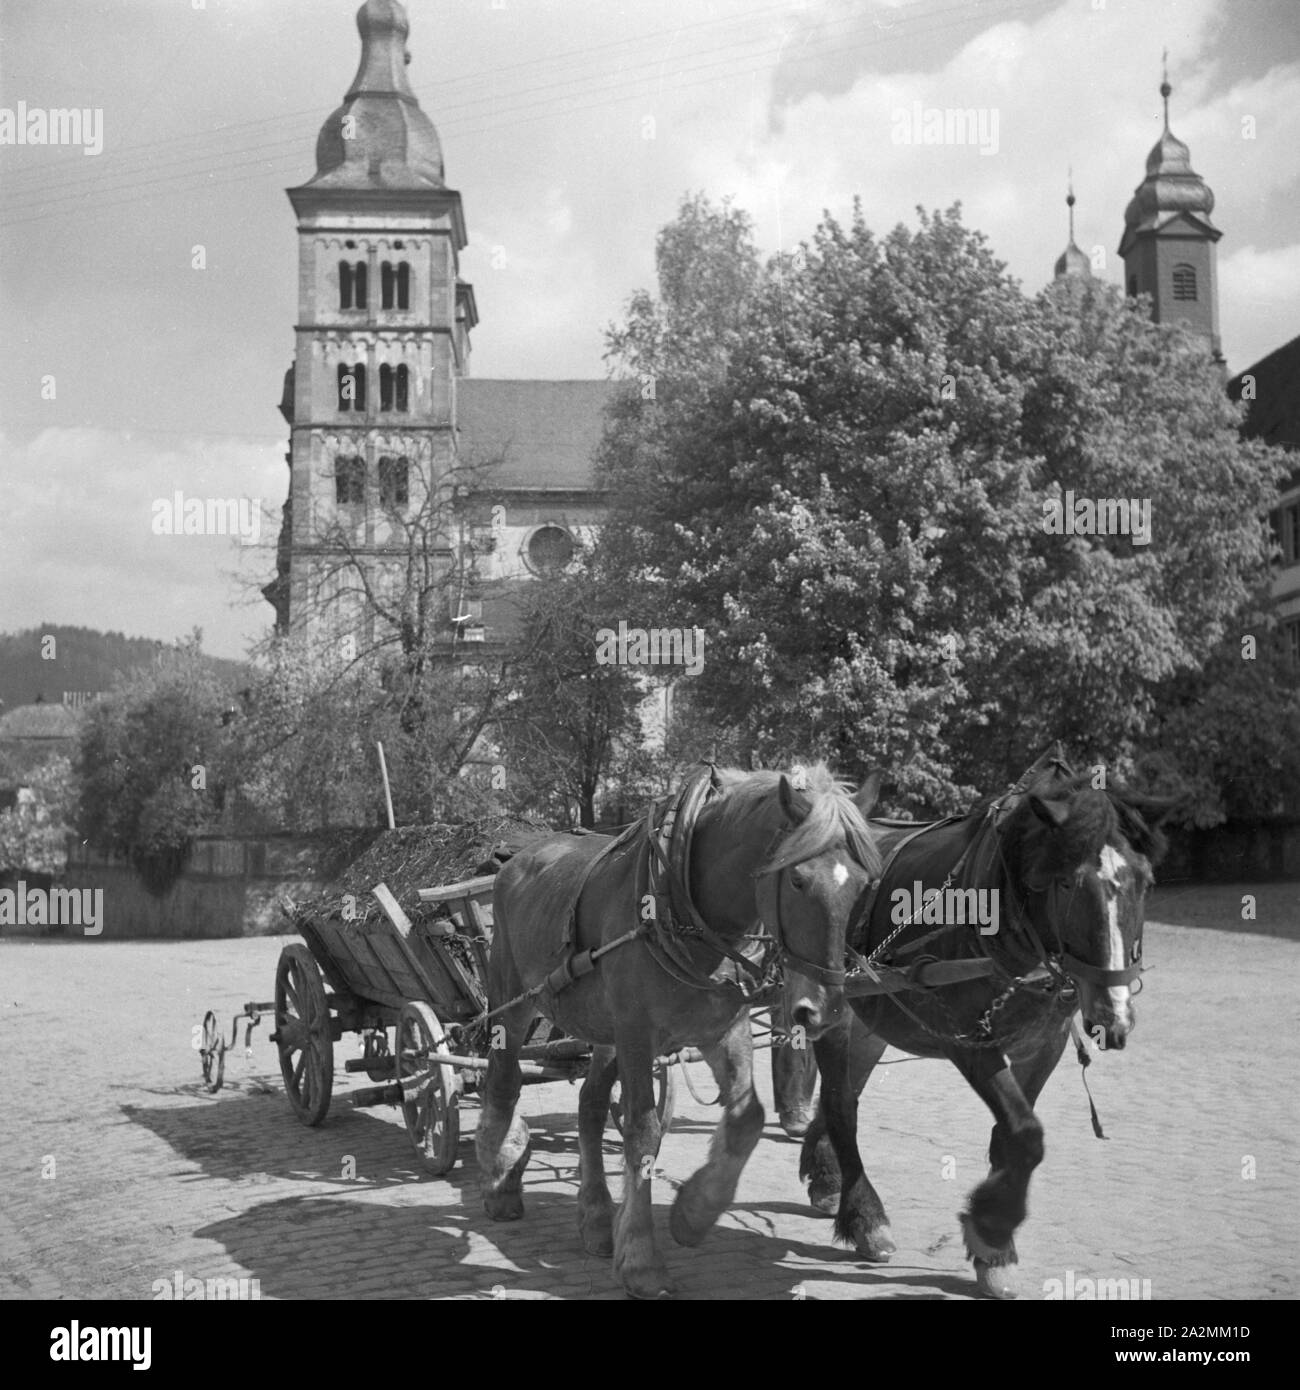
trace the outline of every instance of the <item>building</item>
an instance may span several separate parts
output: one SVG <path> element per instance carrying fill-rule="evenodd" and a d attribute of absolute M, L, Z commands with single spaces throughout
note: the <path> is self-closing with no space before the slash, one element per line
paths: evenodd
<path fill-rule="evenodd" d="M 374 602 L 359 598 L 362 574 L 381 606 L 400 604 L 411 558 L 436 570 L 446 609 L 433 626 L 450 653 L 508 636 L 515 580 L 562 569 L 603 509 L 591 462 L 613 383 L 602 381 L 490 381 L 470 377 L 471 336 L 479 321 L 473 288 L 460 276 L 459 258 L 469 239 L 461 194 L 447 185 L 440 139 L 407 80 L 409 22 L 398 0 L 366 0 L 357 13 L 362 59 L 342 103 L 325 121 L 317 141 L 315 175 L 288 192 L 298 226 L 299 301 L 294 363 L 286 375 L 281 410 L 290 428 L 290 486 L 278 550 L 276 579 L 262 591 L 276 610 L 277 628 L 367 645 L 378 636 Z"/>
<path fill-rule="evenodd" d="M 1211 189 L 1191 167 L 1189 149 L 1169 129 L 1169 100 L 1172 90 L 1166 75 L 1160 89 L 1164 105 L 1164 130 L 1147 157 L 1146 174 L 1126 208 L 1119 253 L 1124 262 L 1126 291 L 1131 296 L 1150 295 L 1154 320 L 1161 323 L 1181 322 L 1205 341 L 1217 362 L 1223 362 L 1220 341 L 1217 287 L 1216 245 L 1222 234 L 1209 219 L 1215 203 Z"/>
<path fill-rule="evenodd" d="M 1291 663 L 1300 669 L 1300 337 L 1296 337 L 1247 369 L 1228 384 L 1231 398 L 1248 403 L 1243 434 L 1274 446 L 1292 451 L 1293 468 L 1271 520 L 1280 556 L 1274 575 L 1271 596 Z"/>

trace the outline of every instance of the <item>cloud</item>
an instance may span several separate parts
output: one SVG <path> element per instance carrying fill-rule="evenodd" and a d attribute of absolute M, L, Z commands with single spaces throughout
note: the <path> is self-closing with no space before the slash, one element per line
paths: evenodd
<path fill-rule="evenodd" d="M 207 649 L 218 655 L 243 656 L 247 641 L 268 626 L 271 610 L 263 603 L 236 608 L 247 596 L 234 574 L 242 575 L 248 588 L 273 578 L 275 545 L 288 472 L 277 449 L 232 439 L 192 439 L 165 448 L 132 435 L 89 428 L 48 428 L 23 445 L 0 435 L 0 470 L 9 481 L 6 543 L 0 556 L 0 591 L 6 595 L 5 627 L 19 628 L 41 620 L 74 623 L 168 640 L 201 626 Z M 275 514 L 263 516 L 259 544 L 245 547 L 228 536 L 154 535 L 152 525 L 154 501 L 172 498 L 178 489 L 188 498 L 257 498 Z"/>
<path fill-rule="evenodd" d="M 1219 260 L 1222 337 L 1231 348 L 1230 361 L 1233 372 L 1243 370 L 1300 333 L 1300 243 L 1269 250 L 1259 250 L 1251 244 Z"/>

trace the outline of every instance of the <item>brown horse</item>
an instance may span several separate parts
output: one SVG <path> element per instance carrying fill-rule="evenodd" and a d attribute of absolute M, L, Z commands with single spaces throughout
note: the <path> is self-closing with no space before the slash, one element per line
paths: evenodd
<path fill-rule="evenodd" d="M 861 934 L 850 942 L 875 965 L 914 966 L 923 957 L 989 966 L 984 975 L 925 991 L 854 998 L 844 1025 L 821 1035 L 814 1045 L 822 1083 L 819 1116 L 806 1137 L 799 1167 L 815 1206 L 836 1213 L 835 1235 L 871 1261 L 886 1261 L 895 1249 L 884 1207 L 864 1171 L 857 1140 L 858 1098 L 885 1047 L 952 1061 L 993 1113 L 989 1176 L 973 1190 L 961 1223 L 981 1294 L 1014 1298 L 1015 1231 L 1024 1219 L 1030 1176 L 1044 1154 L 1043 1128 L 1032 1105 L 1060 1059 L 1077 1012 L 1094 1041 L 1104 1048 L 1122 1049 L 1135 1022 L 1130 989 L 1140 972 L 1145 895 L 1164 842 L 1156 826 L 1171 804 L 1095 788 L 1056 759 L 1043 759 L 1007 795 L 982 801 L 967 817 L 939 823 L 917 835 L 914 827 L 876 823 L 887 858 L 882 882 Z M 987 894 L 993 929 L 966 911 Z M 929 897 L 938 886 L 961 895 L 957 914 L 943 898 Z"/>
<path fill-rule="evenodd" d="M 667 1297 L 674 1289 L 654 1240 L 651 1219 L 651 1174 L 662 1136 L 654 1105 L 652 1073 L 655 1059 L 691 1045 L 703 1050 L 722 1091 L 723 1109 L 707 1163 L 679 1190 L 669 1226 L 679 1244 L 697 1245 L 732 1199 L 741 1170 L 760 1135 L 765 1115 L 753 1089 L 749 1011 L 774 956 L 783 962 L 785 1006 L 797 1041 L 813 1041 L 840 1016 L 847 927 L 880 863 L 865 817 L 877 793 L 878 778 L 853 797 L 820 765 L 790 775 L 721 770 L 697 814 L 673 914 L 648 887 L 646 836 L 553 835 L 515 856 L 501 870 L 494 889 L 494 936 L 488 975 L 489 1005 L 496 1019 L 476 1144 L 485 1209 L 497 1221 L 523 1216 L 521 1186 L 529 1151 L 527 1126 L 515 1110 L 522 1082 L 518 1054 L 532 1009 L 538 1008 L 567 1033 L 597 1045 L 579 1100 L 580 1183 L 577 1218 L 583 1244 L 592 1254 L 611 1255 L 626 1292 L 637 1297 Z M 604 1170 L 603 1133 L 615 1069 L 622 1088 L 625 1166 L 622 1204 L 616 1221 Z M 689 918 L 673 930 L 665 917 Z M 617 1069 L 604 1063 L 616 1052 Z"/>

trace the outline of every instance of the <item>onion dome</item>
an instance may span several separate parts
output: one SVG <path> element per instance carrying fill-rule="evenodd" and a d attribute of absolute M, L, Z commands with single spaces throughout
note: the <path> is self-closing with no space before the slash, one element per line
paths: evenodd
<path fill-rule="evenodd" d="M 341 106 L 328 117 L 319 134 L 316 151 L 317 172 L 307 186 L 322 188 L 440 188 L 444 186 L 443 153 L 437 132 L 409 86 L 405 70 L 410 55 L 405 48 L 410 26 L 404 7 L 395 0 L 366 0 L 355 17 L 362 42 L 361 64 Z"/>
<path fill-rule="evenodd" d="M 1067 247 L 1055 263 L 1054 278 L 1058 280 L 1065 278 L 1091 278 L 1091 266 L 1089 258 L 1076 244 L 1074 238 L 1074 207 L 1076 200 L 1071 185 L 1066 200 L 1069 211 L 1069 239 Z"/>
<path fill-rule="evenodd" d="M 1209 218 L 1214 206 L 1214 195 L 1206 183 L 1191 167 L 1189 147 L 1169 131 L 1168 100 L 1172 90 L 1166 76 L 1160 89 L 1164 104 L 1164 130 L 1147 157 L 1145 177 L 1127 206 L 1125 214 L 1125 243 L 1133 233 L 1155 226 L 1169 214 L 1188 213 L 1212 228 Z"/>

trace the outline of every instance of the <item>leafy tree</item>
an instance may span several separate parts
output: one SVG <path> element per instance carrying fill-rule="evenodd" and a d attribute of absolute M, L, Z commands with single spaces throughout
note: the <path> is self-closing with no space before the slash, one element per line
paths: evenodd
<path fill-rule="evenodd" d="M 152 669 L 134 674 L 86 710 L 74 762 L 79 789 L 75 818 L 77 832 L 98 846 L 127 856 L 151 886 L 164 889 L 181 869 L 193 837 L 217 823 L 225 790 L 227 741 L 221 718 L 230 698 L 201 653 L 201 634 L 197 632 L 159 657 Z"/>
<path fill-rule="evenodd" d="M 760 265 L 743 215 L 693 198 L 658 243 L 659 298 L 636 297 L 625 324 L 609 333 L 609 356 L 630 382 L 602 448 L 602 468 L 618 499 L 600 561 L 653 623 L 700 623 L 709 633 L 709 662 L 691 692 L 699 707 L 763 762 L 819 753 L 856 776 L 878 763 L 894 770 L 900 797 L 914 809 L 948 810 L 1020 770 L 1049 740 L 1062 735 L 1082 754 L 1125 770 L 1150 731 L 1162 682 L 1204 662 L 1266 562 L 1263 520 L 1276 473 L 1260 448 L 1242 444 L 1216 372 L 1188 343 L 1103 286 L 1027 296 L 954 207 L 876 239 L 858 211 L 847 229 L 827 216 L 807 247 Z M 1071 488 L 1080 496 L 1149 499 L 1154 537 L 1142 548 L 1126 536 L 1054 536 L 1044 531 L 1044 502 Z"/>
<path fill-rule="evenodd" d="M 70 760 L 62 755 L 48 759 L 24 778 L 26 795 L 13 807 L 0 811 L 0 872 L 58 875 L 66 868 L 66 839 L 69 832 L 75 793 Z"/>
<path fill-rule="evenodd" d="M 525 611 L 509 685 L 492 728 L 512 804 L 543 817 L 591 827 L 596 823 L 597 796 L 612 775 L 624 796 L 634 797 L 649 765 L 637 753 L 643 733 L 639 710 L 647 690 L 626 667 L 597 662 L 598 629 L 617 622 L 596 576 L 584 567 L 576 572 L 531 583 L 524 594 Z"/>

